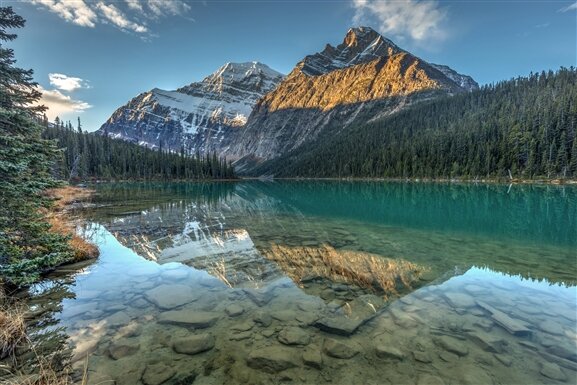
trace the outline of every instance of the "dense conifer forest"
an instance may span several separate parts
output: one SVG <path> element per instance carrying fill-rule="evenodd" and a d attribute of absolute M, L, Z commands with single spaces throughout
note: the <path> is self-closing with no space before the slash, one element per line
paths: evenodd
<path fill-rule="evenodd" d="M 571 178 L 577 177 L 577 73 L 574 67 L 522 77 L 485 86 L 478 91 L 423 102 L 379 121 L 345 128 L 336 134 L 332 131 L 280 158 L 263 164 L 253 172 L 258 175 L 273 175 L 277 177 L 364 177 L 431 178 Z"/>
<path fill-rule="evenodd" d="M 230 179 L 235 177 L 232 166 L 223 159 L 219 158 L 214 154 L 205 156 L 187 154 L 183 149 L 180 153 L 170 152 L 162 148 L 156 149 L 145 148 L 136 144 L 100 135 L 83 132 L 79 121 L 75 129 L 69 121 L 65 124 L 58 120 L 51 126 L 44 120 L 45 129 L 43 134 L 44 138 L 56 140 L 57 146 L 63 149 L 61 154 L 56 160 L 51 171 L 56 177 L 67 180 L 106 179 L 127 180 L 187 180 Z"/>

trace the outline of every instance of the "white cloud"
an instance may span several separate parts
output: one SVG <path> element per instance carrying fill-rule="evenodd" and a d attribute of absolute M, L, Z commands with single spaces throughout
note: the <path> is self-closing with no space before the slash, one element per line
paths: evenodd
<path fill-rule="evenodd" d="M 408 38 L 418 41 L 438 40 L 445 38 L 445 34 L 442 24 L 447 16 L 446 10 L 439 6 L 438 2 L 433 0 L 353 0 L 353 6 L 355 9 L 355 14 L 353 20 L 354 24 L 371 24 L 374 20 L 377 24 L 377 28 L 385 35 L 392 35 L 396 38 L 403 39 Z"/>
<path fill-rule="evenodd" d="M 39 87 L 40 92 L 42 92 L 42 96 L 38 104 L 44 105 L 49 108 L 46 112 L 49 119 L 52 120 L 57 116 L 62 117 L 67 114 L 74 113 L 81 113 L 88 109 L 92 108 L 92 105 L 80 100 L 74 100 L 72 97 L 65 95 L 58 90 L 47 90 Z"/>
<path fill-rule="evenodd" d="M 143 8 L 139 0 L 125 0 L 129 8 L 138 11 L 143 11 Z"/>
<path fill-rule="evenodd" d="M 84 0 L 31 0 L 32 4 L 42 5 L 65 20 L 84 27 L 95 27 L 98 18 L 96 14 Z"/>
<path fill-rule="evenodd" d="M 574 3 L 569 5 L 558 10 L 561 12 L 566 12 L 574 10 L 577 10 L 577 2 Z"/>
<path fill-rule="evenodd" d="M 138 33 L 144 33 L 148 32 L 147 27 L 141 24 L 128 20 L 124 14 L 117 8 L 113 4 L 107 5 L 102 2 L 99 2 L 96 6 L 97 8 L 102 14 L 106 19 L 118 27 L 122 29 L 132 31 Z"/>
<path fill-rule="evenodd" d="M 155 16 L 160 17 L 181 15 L 190 11 L 191 7 L 183 1 L 175 0 L 147 0 L 146 3 L 148 8 Z"/>
<path fill-rule="evenodd" d="M 88 0 L 28 0 L 33 4 L 38 5 L 57 15 L 66 21 L 71 22 L 80 26 L 93 28 L 102 23 L 110 23 L 126 32 L 133 32 L 139 34 L 148 34 L 150 31 L 144 20 L 148 19 L 157 21 L 162 18 L 185 16 L 191 10 L 191 6 L 186 2 L 182 0 L 102 0 L 98 1 Z"/>
<path fill-rule="evenodd" d="M 89 87 L 86 81 L 80 78 L 67 76 L 68 75 L 57 73 L 50 73 L 49 78 L 50 84 L 57 88 L 61 90 L 71 92 L 83 88 L 89 88 Z"/>

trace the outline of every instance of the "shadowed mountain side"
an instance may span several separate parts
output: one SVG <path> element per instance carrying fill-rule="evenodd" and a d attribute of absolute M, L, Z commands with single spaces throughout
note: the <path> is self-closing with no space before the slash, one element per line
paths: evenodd
<path fill-rule="evenodd" d="M 340 131 L 349 126 L 370 121 L 388 116 L 412 104 L 427 100 L 443 95 L 443 91 L 434 89 L 414 92 L 400 96 L 393 96 L 353 103 L 340 104 L 327 109 L 309 107 L 299 108 L 289 107 L 270 110 L 264 105 L 258 106 L 251 115 L 247 124 L 242 131 L 234 131 L 239 135 L 231 141 L 231 145 L 224 155 L 229 159 L 235 159 L 235 172 L 246 175 L 254 175 L 253 169 L 262 162 L 291 152 L 306 144 L 312 143 L 316 140 L 337 135 Z M 274 134 L 269 128 L 274 127 Z"/>

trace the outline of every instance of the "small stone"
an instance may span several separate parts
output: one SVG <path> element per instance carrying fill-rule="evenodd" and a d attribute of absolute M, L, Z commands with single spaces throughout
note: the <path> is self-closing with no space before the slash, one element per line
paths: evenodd
<path fill-rule="evenodd" d="M 207 328 L 213 325 L 219 318 L 218 313 L 189 310 L 177 310 L 175 311 L 169 311 L 161 313 L 158 318 L 158 322 L 162 324 L 173 324 L 181 326 L 191 327 L 197 329 Z"/>
<path fill-rule="evenodd" d="M 140 298 L 130 303 L 130 306 L 140 309 L 146 308 L 150 306 L 150 303 L 144 299 L 142 298 Z"/>
<path fill-rule="evenodd" d="M 235 317 L 239 316 L 244 313 L 244 308 L 241 306 L 237 304 L 231 304 L 225 308 L 225 312 L 231 317 Z"/>
<path fill-rule="evenodd" d="M 354 356 L 359 353 L 359 349 L 348 344 L 329 338 L 324 340 L 323 351 L 328 355 L 335 358 L 344 359 L 348 359 Z"/>
<path fill-rule="evenodd" d="M 554 321 L 548 319 L 548 320 L 539 323 L 538 325 L 539 329 L 547 333 L 553 334 L 556 335 L 563 335 L 564 333 L 564 329 L 562 325 Z"/>
<path fill-rule="evenodd" d="M 418 376 L 417 385 L 445 385 L 444 381 L 440 378 L 440 377 L 429 374 L 422 374 Z"/>
<path fill-rule="evenodd" d="M 283 348 L 279 346 L 268 346 L 270 347 L 259 348 L 250 352 L 247 360 L 247 364 L 249 367 L 269 373 L 275 373 L 298 366 L 298 361 L 293 351 L 289 348 Z"/>
<path fill-rule="evenodd" d="M 279 310 L 281 311 L 276 311 L 272 313 L 271 314 L 272 318 L 282 322 L 287 322 L 291 321 L 295 319 L 295 312 L 291 310 Z"/>
<path fill-rule="evenodd" d="M 490 334 L 479 330 L 477 331 L 471 332 L 468 334 L 472 341 L 476 343 L 480 347 L 484 350 L 489 352 L 496 353 L 501 353 L 504 351 L 504 347 L 506 343 L 505 340 L 494 334 Z"/>
<path fill-rule="evenodd" d="M 450 292 L 444 294 L 450 304 L 455 308 L 467 308 L 472 307 L 476 305 L 474 298 L 467 294 L 461 293 L 456 293 Z"/>
<path fill-rule="evenodd" d="M 274 295 L 272 291 L 265 291 L 265 292 L 252 289 L 245 289 L 244 291 L 249 298 L 258 306 L 261 307 L 269 303 L 274 297 Z"/>
<path fill-rule="evenodd" d="M 341 317 L 332 317 L 325 317 L 318 320 L 314 324 L 317 328 L 328 333 L 346 336 L 352 335 L 366 320 L 360 319 L 351 319 L 343 316 Z"/>
<path fill-rule="evenodd" d="M 459 358 L 460 357 L 455 354 L 447 351 L 444 351 L 439 353 L 439 356 L 443 361 L 448 362 L 453 362 L 458 360 Z"/>
<path fill-rule="evenodd" d="M 173 343 L 173 350 L 178 353 L 184 354 L 193 355 L 210 350 L 215 346 L 215 339 L 212 335 L 208 334 L 202 334 L 198 335 L 195 335 L 179 339 L 179 340 Z"/>
<path fill-rule="evenodd" d="M 512 365 L 512 361 L 510 357 L 506 355 L 502 354 L 494 354 L 494 357 L 505 366 L 508 367 L 509 367 Z"/>
<path fill-rule="evenodd" d="M 404 360 L 405 354 L 398 349 L 393 346 L 387 344 L 379 343 L 375 348 L 377 357 L 384 359 Z"/>
<path fill-rule="evenodd" d="M 134 355 L 140 348 L 140 344 L 137 342 L 131 342 L 127 340 L 122 340 L 113 342 L 109 349 L 109 353 L 110 357 L 116 360 L 120 359 L 124 357 Z"/>
<path fill-rule="evenodd" d="M 247 332 L 242 332 L 234 334 L 229 337 L 229 340 L 235 341 L 239 341 L 249 339 L 252 337 L 252 332 L 250 331 L 245 331 Z"/>
<path fill-rule="evenodd" d="M 467 346 L 463 343 L 453 338 L 446 336 L 441 336 L 434 340 L 436 344 L 449 352 L 453 353 L 459 356 L 463 356 L 467 355 L 469 351 Z"/>
<path fill-rule="evenodd" d="M 176 373 L 174 369 L 162 363 L 150 365 L 149 364 L 146 368 L 142 377 L 142 380 L 145 385 L 159 385 L 165 382 L 174 376 Z"/>
<path fill-rule="evenodd" d="M 544 362 L 541 369 L 540 373 L 544 376 L 551 379 L 561 381 L 566 381 L 567 377 L 560 367 L 557 364 L 549 362 Z"/>
<path fill-rule="evenodd" d="M 193 289 L 188 286 L 179 284 L 171 285 L 163 284 L 145 292 L 144 295 L 146 299 L 162 309 L 169 310 L 183 305 L 197 300 L 199 298 L 198 294 L 194 293 Z"/>
<path fill-rule="evenodd" d="M 414 351 L 413 354 L 413 356 L 415 360 L 416 361 L 424 363 L 431 363 L 432 361 L 431 357 L 430 356 L 427 352 L 418 351 Z"/>
<path fill-rule="evenodd" d="M 130 323 L 131 319 L 124 311 L 118 311 L 105 319 L 107 326 L 117 326 L 126 325 Z"/>
<path fill-rule="evenodd" d="M 482 318 L 475 321 L 474 321 L 473 325 L 478 327 L 484 330 L 486 332 L 490 332 L 494 325 L 494 322 L 488 319 Z"/>
<path fill-rule="evenodd" d="M 253 318 L 254 322 L 255 322 L 263 326 L 263 327 L 267 327 L 271 325 L 272 321 L 272 316 L 271 318 L 270 314 L 259 311 L 254 314 Z"/>
<path fill-rule="evenodd" d="M 296 320 L 300 322 L 302 324 L 307 326 L 310 325 L 314 324 L 319 318 L 318 314 L 312 313 L 300 313 L 296 315 Z"/>
<path fill-rule="evenodd" d="M 310 345 L 304 350 L 302 358 L 305 365 L 318 369 L 322 369 L 322 355 L 320 350 L 316 345 Z"/>
<path fill-rule="evenodd" d="M 266 329 L 261 332 L 261 333 L 264 337 L 269 338 L 275 334 L 277 332 L 273 329 Z"/>
<path fill-rule="evenodd" d="M 281 331 L 278 335 L 278 341 L 286 345 L 308 345 L 311 339 L 309 334 L 300 328 L 296 327 L 287 327 Z"/>
<path fill-rule="evenodd" d="M 255 323 L 251 320 L 247 320 L 247 321 L 240 323 L 234 324 L 229 328 L 233 331 L 241 332 L 245 332 L 250 330 L 254 327 Z"/>

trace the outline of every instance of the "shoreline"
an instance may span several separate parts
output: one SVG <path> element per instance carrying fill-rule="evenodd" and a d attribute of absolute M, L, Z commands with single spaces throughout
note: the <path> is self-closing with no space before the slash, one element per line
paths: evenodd
<path fill-rule="evenodd" d="M 88 200 L 95 194 L 95 190 L 76 186 L 65 186 L 46 191 L 46 195 L 54 201 L 52 207 L 46 212 L 46 217 L 51 226 L 50 231 L 69 237 L 68 245 L 74 253 L 74 259 L 67 263 L 57 266 L 57 268 L 75 263 L 95 259 L 100 255 L 97 246 L 87 241 L 77 234 L 77 228 L 82 225 L 84 220 L 71 214 L 74 209 L 82 208 L 84 203 Z"/>

